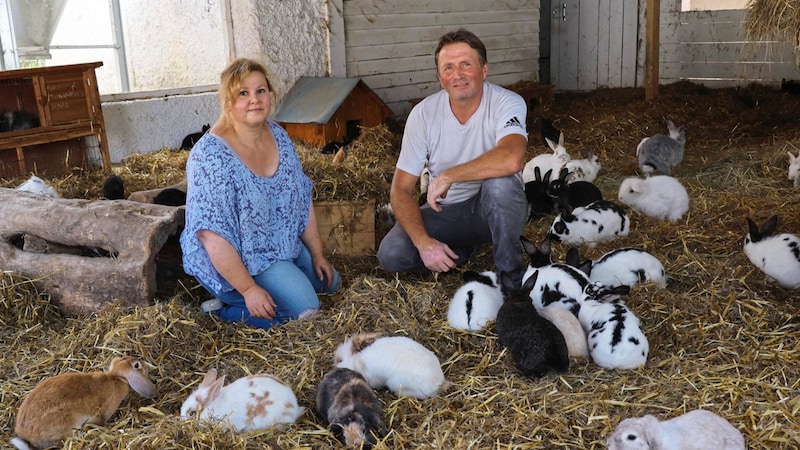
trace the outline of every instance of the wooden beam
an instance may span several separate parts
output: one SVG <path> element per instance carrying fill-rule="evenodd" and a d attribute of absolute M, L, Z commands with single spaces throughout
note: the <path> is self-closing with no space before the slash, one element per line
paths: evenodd
<path fill-rule="evenodd" d="M 647 0 L 646 13 L 646 46 L 645 69 L 645 88 L 646 100 L 651 100 L 658 96 L 659 78 L 659 43 L 660 31 L 659 27 L 660 5 L 660 0 Z"/>

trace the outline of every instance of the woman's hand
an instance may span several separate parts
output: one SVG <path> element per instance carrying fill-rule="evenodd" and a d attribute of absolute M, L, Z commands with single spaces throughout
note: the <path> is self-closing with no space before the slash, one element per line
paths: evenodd
<path fill-rule="evenodd" d="M 270 294 L 258 285 L 255 284 L 242 293 L 247 309 L 253 317 L 269 320 L 273 320 L 275 316 L 275 311 L 276 305 Z"/>
<path fill-rule="evenodd" d="M 315 272 L 320 280 L 326 280 L 325 289 L 329 289 L 333 279 L 334 271 L 332 264 L 321 254 L 316 256 L 312 256 L 312 262 Z"/>

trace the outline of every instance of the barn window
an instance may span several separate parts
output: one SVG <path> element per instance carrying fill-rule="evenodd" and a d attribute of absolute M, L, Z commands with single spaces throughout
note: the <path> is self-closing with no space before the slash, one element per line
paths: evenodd
<path fill-rule="evenodd" d="M 746 9 L 747 0 L 681 0 L 681 11 L 693 11 L 716 10 L 737 10 Z"/>
<path fill-rule="evenodd" d="M 96 71 L 100 93 L 105 94 L 164 90 L 217 84 L 219 72 L 227 60 L 227 53 L 221 0 L 198 0 L 177 2 L 145 1 L 95 0 L 90 3 L 83 0 L 0 0 L 0 44 L 3 50 L 2 69 L 49 66 L 99 61 L 104 63 Z"/>

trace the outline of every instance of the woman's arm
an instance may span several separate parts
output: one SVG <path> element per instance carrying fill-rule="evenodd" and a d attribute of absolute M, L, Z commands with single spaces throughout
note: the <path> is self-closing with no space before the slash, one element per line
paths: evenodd
<path fill-rule="evenodd" d="M 274 319 L 276 306 L 270 294 L 257 284 L 249 273 L 238 252 L 225 238 L 209 230 L 199 230 L 196 235 L 208 254 L 212 264 L 219 274 L 226 280 L 244 297 L 247 308 L 252 316 L 269 320 Z"/>

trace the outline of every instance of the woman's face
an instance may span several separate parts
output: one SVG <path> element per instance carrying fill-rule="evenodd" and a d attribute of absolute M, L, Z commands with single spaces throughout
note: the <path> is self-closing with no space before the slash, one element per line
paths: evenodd
<path fill-rule="evenodd" d="M 244 79 L 233 100 L 231 111 L 231 117 L 234 122 L 249 125 L 258 125 L 263 124 L 270 112 L 271 108 L 271 97 L 266 78 L 261 72 L 253 72 Z"/>

